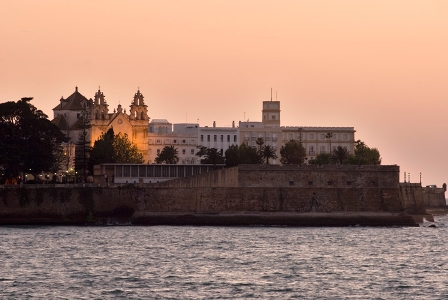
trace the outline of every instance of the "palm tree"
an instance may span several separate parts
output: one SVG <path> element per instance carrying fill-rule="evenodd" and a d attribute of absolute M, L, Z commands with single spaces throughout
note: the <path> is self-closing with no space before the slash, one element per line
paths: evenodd
<path fill-rule="evenodd" d="M 333 152 L 332 151 L 331 146 L 331 140 L 333 136 L 333 133 L 329 132 L 328 132 L 325 137 L 328 139 L 329 139 L 330 149 L 329 148 L 329 153 Z"/>
<path fill-rule="evenodd" d="M 272 146 L 268 145 L 264 146 L 263 146 L 261 150 L 261 157 L 266 159 L 266 164 L 269 164 L 269 159 L 276 159 L 277 157 L 276 152 Z"/>
<path fill-rule="evenodd" d="M 349 155 L 349 151 L 347 149 L 340 146 L 338 146 L 334 151 L 333 149 L 332 155 L 333 159 L 337 160 L 340 163 L 338 164 L 343 164 L 343 161 L 347 159 Z"/>
<path fill-rule="evenodd" d="M 262 137 L 258 137 L 260 138 L 257 138 L 256 143 L 259 147 L 258 151 L 261 152 L 262 146 L 264 145 L 264 141 Z"/>
<path fill-rule="evenodd" d="M 156 156 L 155 162 L 158 164 L 160 164 L 164 162 L 167 164 L 175 164 L 179 161 L 178 152 L 177 148 L 176 148 L 173 146 L 165 146 L 157 157 Z"/>

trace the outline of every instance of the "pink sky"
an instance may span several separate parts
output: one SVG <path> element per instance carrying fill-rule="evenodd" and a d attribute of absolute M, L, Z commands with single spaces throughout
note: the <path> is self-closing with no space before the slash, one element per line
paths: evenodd
<path fill-rule="evenodd" d="M 405 172 L 411 172 L 411 182 L 418 182 L 421 171 L 423 184 L 441 184 L 448 181 L 447 143 L 445 128 L 445 119 L 448 103 L 448 1 L 377 1 L 298 1 L 230 1 L 166 1 L 16 0 L 2 0 L 0 4 L 0 103 L 32 95 L 34 104 L 52 118 L 52 108 L 57 105 L 61 96 L 68 97 L 77 85 L 81 93 L 90 99 L 100 85 L 112 110 L 120 103 L 127 109 L 138 87 L 144 95 L 150 118 L 165 118 L 174 123 L 199 121 L 202 127 L 216 122 L 219 127 L 246 119 L 261 121 L 261 101 L 270 99 L 271 86 L 281 102 L 281 124 L 287 126 L 353 126 L 356 130 L 356 139 L 361 139 L 369 146 L 378 148 L 385 164 L 398 164 L 401 168 L 401 181 Z"/>

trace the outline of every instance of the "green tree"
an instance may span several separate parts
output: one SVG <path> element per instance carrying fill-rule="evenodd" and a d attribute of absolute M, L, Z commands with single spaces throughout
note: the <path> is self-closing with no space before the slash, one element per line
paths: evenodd
<path fill-rule="evenodd" d="M 332 158 L 340 164 L 343 164 L 349 157 L 349 152 L 347 149 L 340 146 L 339 146 L 334 150 L 332 152 Z"/>
<path fill-rule="evenodd" d="M 7 176 L 12 175 L 16 176 L 21 172 L 25 172 L 33 174 L 36 179 L 37 175 L 43 171 L 50 171 L 54 164 L 58 155 L 62 152 L 61 143 L 67 140 L 58 127 L 49 121 L 47 116 L 40 110 L 33 106 L 30 102 L 33 98 L 23 98 L 15 102 L 11 101 L 0 104 L 0 168 L 3 169 Z"/>
<path fill-rule="evenodd" d="M 306 150 L 302 144 L 301 142 L 291 139 L 291 140 L 281 147 L 280 151 L 281 157 L 280 162 L 283 164 L 295 164 L 302 165 L 306 162 L 307 158 L 306 154 Z"/>
<path fill-rule="evenodd" d="M 277 157 L 275 149 L 272 146 L 268 145 L 264 145 L 261 150 L 260 155 L 263 159 L 266 159 L 266 164 L 269 164 L 269 160 L 272 159 L 276 159 Z"/>
<path fill-rule="evenodd" d="M 106 163 L 116 163 L 116 155 L 115 151 L 114 142 L 115 136 L 113 128 L 109 128 L 107 132 L 102 134 L 94 143 L 94 145 L 90 155 L 89 162 L 91 173 L 93 170 L 93 166 L 96 165 Z"/>
<path fill-rule="evenodd" d="M 143 163 L 143 154 L 139 153 L 137 147 L 130 142 L 128 138 L 127 134 L 123 134 L 119 133 L 119 134 L 114 136 L 114 147 L 115 153 L 116 163 L 128 163 L 139 164 Z"/>
<path fill-rule="evenodd" d="M 109 128 L 107 132 L 102 134 L 95 142 L 89 156 L 89 171 L 92 172 L 94 165 L 106 163 L 134 163 L 136 164 L 143 163 L 143 155 L 139 153 L 137 147 L 129 141 L 127 134 L 114 134 L 113 128 Z"/>
<path fill-rule="evenodd" d="M 240 164 L 260 164 L 264 161 L 260 154 L 260 151 L 258 151 L 253 147 L 248 146 L 244 143 L 243 143 L 239 146 Z"/>
<path fill-rule="evenodd" d="M 160 153 L 155 159 L 155 162 L 158 164 L 164 163 L 169 164 L 176 164 L 179 160 L 177 147 L 176 149 L 174 146 L 165 146 Z"/>
<path fill-rule="evenodd" d="M 240 164 L 260 164 L 262 161 L 258 151 L 255 148 L 247 146 L 244 142 L 240 146 L 234 145 L 230 146 L 225 153 L 225 162 L 227 167 L 236 166 Z"/>
<path fill-rule="evenodd" d="M 231 145 L 225 152 L 225 161 L 226 167 L 231 167 L 236 166 L 240 164 L 240 156 L 239 149 L 238 145 Z"/>
<path fill-rule="evenodd" d="M 226 161 L 225 160 L 223 156 L 220 151 L 219 152 L 217 148 L 208 148 L 206 152 L 206 157 L 203 161 L 204 164 L 211 164 L 215 165 L 218 164 L 222 164 Z"/>
<path fill-rule="evenodd" d="M 381 164 L 381 159 L 379 151 L 377 148 L 371 148 L 366 145 L 363 141 L 359 140 L 358 140 L 356 141 L 355 142 L 355 153 L 354 157 L 353 155 L 349 157 L 349 164 L 368 165 L 377 165 Z"/>
<path fill-rule="evenodd" d="M 309 160 L 309 164 L 314 165 L 322 165 L 331 164 L 331 158 L 332 158 L 330 153 L 320 153 L 314 158 Z"/>
<path fill-rule="evenodd" d="M 373 165 L 380 165 L 381 163 L 381 159 L 379 151 L 377 148 L 370 148 L 368 147 L 365 151 L 365 156 L 364 156 L 366 164 Z"/>

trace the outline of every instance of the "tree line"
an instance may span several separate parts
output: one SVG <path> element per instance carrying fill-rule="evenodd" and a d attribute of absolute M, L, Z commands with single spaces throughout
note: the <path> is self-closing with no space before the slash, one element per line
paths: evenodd
<path fill-rule="evenodd" d="M 305 147 L 301 141 L 292 139 L 280 147 L 280 162 L 283 164 L 295 164 L 299 165 L 310 164 L 314 165 L 337 164 L 366 165 L 377 165 L 381 164 L 381 158 L 378 149 L 368 147 L 365 143 L 360 140 L 355 141 L 354 148 L 354 154 L 351 154 L 348 149 L 338 146 L 329 153 L 320 153 L 314 158 L 308 160 Z M 278 158 L 275 150 L 273 146 L 265 144 L 261 137 L 256 140 L 257 147 L 251 147 L 244 143 L 240 145 L 232 145 L 223 154 L 216 148 L 208 148 L 204 146 L 199 146 L 196 154 L 199 158 L 202 164 L 224 164 L 228 167 L 236 166 L 240 164 L 270 164 L 270 160 Z M 173 146 L 165 146 L 155 160 L 156 163 L 176 164 L 179 160 L 178 150 Z"/>

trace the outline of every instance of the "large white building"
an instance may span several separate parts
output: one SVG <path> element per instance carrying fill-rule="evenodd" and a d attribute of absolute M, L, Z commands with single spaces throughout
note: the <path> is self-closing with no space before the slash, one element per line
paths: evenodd
<path fill-rule="evenodd" d="M 301 142 L 305 148 L 309 160 L 321 153 L 328 153 L 340 146 L 347 149 L 350 153 L 354 154 L 354 127 L 323 127 L 301 126 L 280 126 L 280 101 L 263 101 L 262 121 L 256 122 L 239 122 L 238 127 L 233 121 L 231 127 L 217 127 L 215 121 L 211 127 L 207 126 L 202 127 L 197 124 L 190 124 L 182 123 L 173 125 L 166 120 L 154 120 L 150 123 L 149 130 L 150 140 L 149 151 L 153 155 L 147 160 L 151 163 L 164 146 L 175 146 L 178 150 L 181 163 L 194 164 L 200 163 L 199 158 L 195 156 L 198 147 L 216 148 L 224 155 L 226 150 L 232 145 L 239 145 L 243 143 L 252 147 L 259 147 L 256 143 L 257 139 L 262 138 L 265 145 L 271 145 L 276 151 L 277 159 L 271 160 L 271 164 L 280 164 L 280 150 L 283 145 L 293 139 Z"/>

